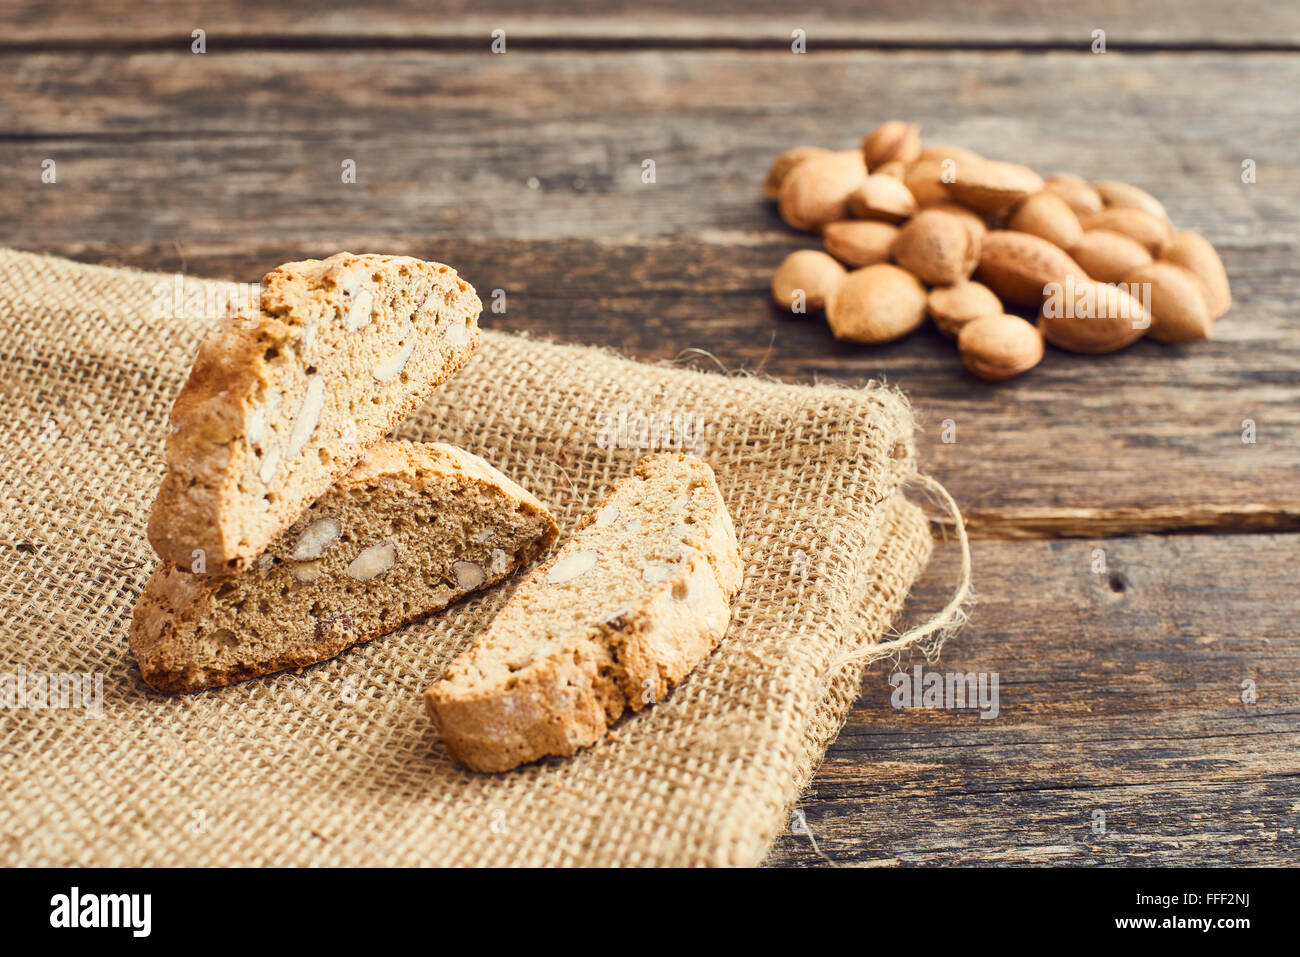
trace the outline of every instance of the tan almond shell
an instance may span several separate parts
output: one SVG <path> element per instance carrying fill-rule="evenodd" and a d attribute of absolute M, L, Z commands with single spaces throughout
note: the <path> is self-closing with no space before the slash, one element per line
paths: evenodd
<path fill-rule="evenodd" d="M 1128 273 L 1152 261 L 1150 253 L 1141 243 L 1129 236 L 1112 230 L 1099 228 L 1086 231 L 1078 242 L 1068 251 L 1091 277 L 1103 282 L 1121 282 Z"/>
<path fill-rule="evenodd" d="M 953 337 L 968 323 L 985 316 L 1001 315 L 1004 311 L 1002 301 L 986 286 L 981 283 L 967 280 L 950 286 L 939 286 L 930 290 L 927 299 L 927 311 L 940 331 L 945 335 Z"/>
<path fill-rule="evenodd" d="M 956 216 L 969 225 L 980 238 L 988 231 L 989 227 L 985 219 L 979 214 L 966 207 L 949 200 L 924 206 L 923 209 L 941 211 Z"/>
<path fill-rule="evenodd" d="M 879 167 L 871 168 L 871 172 L 874 174 L 890 176 L 899 180 L 904 181 L 906 175 L 907 165 L 901 161 L 893 160 L 880 165 Z"/>
<path fill-rule="evenodd" d="M 973 164 L 985 161 L 983 156 L 972 150 L 963 147 L 946 144 L 933 144 L 924 148 L 918 156 L 918 161 L 932 161 L 941 163 L 944 159 L 951 159 L 957 164 Z"/>
<path fill-rule="evenodd" d="M 979 260 L 980 235 L 964 220 L 941 210 L 923 210 L 911 218 L 900 230 L 892 251 L 894 261 L 926 284 L 948 286 L 969 278 Z"/>
<path fill-rule="evenodd" d="M 816 232 L 827 223 L 848 218 L 847 198 L 868 174 L 859 150 L 834 152 L 806 159 L 791 170 L 780 188 L 778 199 L 779 212 L 785 222 L 793 228 L 805 231 Z"/>
<path fill-rule="evenodd" d="M 857 268 L 889 261 L 891 249 L 899 231 L 894 225 L 876 221 L 860 220 L 846 220 L 827 224 L 823 229 L 822 236 L 826 252 L 847 266 Z"/>
<path fill-rule="evenodd" d="M 1151 316 L 1151 326 L 1146 335 L 1162 343 L 1176 343 L 1209 338 L 1213 321 L 1196 278 L 1189 270 L 1170 262 L 1155 261 L 1133 271 L 1124 278 L 1132 294 L 1138 295 L 1134 287 L 1149 287 L 1148 310 Z M 1147 292 L 1142 292 L 1139 297 L 1145 299 Z"/>
<path fill-rule="evenodd" d="M 925 319 L 926 292 L 920 282 L 910 273 L 892 264 L 877 264 L 851 272 L 826 303 L 827 319 L 835 338 L 861 343 L 876 344 L 894 340 L 916 329 Z"/>
<path fill-rule="evenodd" d="M 960 166 L 955 182 L 948 184 L 947 189 L 956 201 L 973 209 L 984 211 L 999 210 L 1010 206 L 1044 189 L 1043 180 L 1032 170 L 1022 165 L 1000 161 L 985 160 L 981 162 Z"/>
<path fill-rule="evenodd" d="M 1027 197 L 1014 208 L 1006 223 L 1006 228 L 1035 235 L 1045 239 L 1063 249 L 1071 249 L 1084 235 L 1077 215 L 1065 200 L 1055 193 L 1045 190 Z"/>
<path fill-rule="evenodd" d="M 1099 229 L 1107 229 L 1127 235 L 1139 242 L 1154 256 L 1171 234 L 1169 224 L 1148 211 L 1134 207 L 1114 206 L 1080 218 L 1085 230 Z"/>
<path fill-rule="evenodd" d="M 944 171 L 939 160 L 921 159 L 909 165 L 903 178 L 903 182 L 914 197 L 919 208 L 952 201 L 952 197 L 948 191 L 948 186 L 941 179 Z"/>
<path fill-rule="evenodd" d="M 1214 246 L 1196 232 L 1180 232 L 1175 234 L 1160 248 L 1159 259 L 1184 267 L 1199 277 L 1204 284 L 1206 295 L 1206 303 L 1212 319 L 1217 319 L 1230 309 L 1232 300 L 1229 280 L 1220 256 Z"/>
<path fill-rule="evenodd" d="M 1042 301 L 1046 284 L 1064 282 L 1067 276 L 1087 278 L 1086 271 L 1065 252 L 1048 241 L 1034 235 L 1008 230 L 992 230 L 983 238 L 976 276 L 1004 301 L 1018 305 L 1037 307 Z"/>
<path fill-rule="evenodd" d="M 1054 301 L 1055 297 L 1045 299 L 1039 313 L 1039 328 L 1047 341 L 1060 348 L 1084 354 L 1102 354 L 1124 348 L 1143 336 L 1149 326 L 1149 318 L 1138 301 L 1114 284 L 1085 281 L 1066 283 L 1064 289 L 1074 292 L 1077 298 L 1069 303 L 1070 309 L 1061 309 L 1062 303 Z M 1092 301 L 1080 301 L 1077 297 L 1086 285 L 1092 287 Z"/>
<path fill-rule="evenodd" d="M 764 181 L 764 191 L 767 196 L 774 199 L 778 197 L 781 186 L 791 170 L 807 159 L 827 154 L 832 151 L 820 147 L 804 145 L 792 148 L 780 154 L 773 162 Z"/>
<path fill-rule="evenodd" d="M 1081 177 L 1074 174 L 1059 174 L 1045 179 L 1045 189 L 1058 195 L 1067 202 L 1075 213 L 1080 216 L 1101 211 L 1106 205 L 1096 188 Z"/>
<path fill-rule="evenodd" d="M 905 184 L 891 175 L 873 174 L 866 177 L 848 197 L 849 212 L 858 218 L 876 220 L 891 223 L 898 223 L 910 216 L 917 208 L 916 200 Z"/>
<path fill-rule="evenodd" d="M 834 258 L 822 251 L 805 249 L 796 251 L 785 258 L 774 273 L 771 286 L 773 299 L 785 310 L 793 309 L 798 289 L 804 292 L 804 302 L 809 312 L 823 308 L 828 297 L 846 277 L 846 270 Z"/>
<path fill-rule="evenodd" d="M 869 169 L 873 170 L 886 163 L 896 161 L 907 163 L 917 158 L 921 151 L 921 138 L 917 127 L 903 121 L 894 120 L 883 123 L 870 132 L 863 140 L 861 144 L 864 159 Z"/>
<path fill-rule="evenodd" d="M 1038 364 L 1044 356 L 1044 344 L 1042 335 L 1034 325 L 1017 316 L 1004 314 L 980 317 L 964 326 L 957 337 L 958 346 L 963 362 L 972 373 L 988 381 L 1001 381 L 1024 373 Z"/>
<path fill-rule="evenodd" d="M 1099 181 L 1092 184 L 1107 207 L 1124 207 L 1141 209 L 1166 222 L 1170 221 L 1164 205 L 1148 192 L 1131 184 L 1114 181 Z"/>

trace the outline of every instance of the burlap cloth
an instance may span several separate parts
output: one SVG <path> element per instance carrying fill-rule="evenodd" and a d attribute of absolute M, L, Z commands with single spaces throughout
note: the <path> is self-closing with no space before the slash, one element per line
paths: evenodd
<path fill-rule="evenodd" d="M 0 863 L 62 865 L 634 865 L 755 864 L 761 860 L 857 696 L 862 657 L 845 668 L 831 664 L 882 637 L 932 548 L 927 521 L 897 490 L 914 470 L 912 421 L 904 400 L 888 389 L 809 388 L 630 362 L 604 352 L 487 332 L 478 355 L 398 435 L 451 442 L 487 458 L 548 503 L 566 528 L 647 449 L 599 447 L 597 413 L 702 415 L 706 448 L 740 534 L 747 575 L 723 644 L 665 702 L 621 722 L 605 741 L 571 759 L 546 761 L 501 776 L 472 775 L 451 763 L 421 708 L 420 692 L 492 617 L 511 590 L 503 586 L 316 667 L 188 697 L 165 698 L 144 686 L 126 646 L 132 606 L 156 561 L 143 534 L 158 478 L 167 417 L 207 318 L 154 318 L 161 276 L 0 250 L 0 391 L 4 397 L 0 501 L 0 674 L 86 673 L 102 676 L 102 711 L 29 707 L 0 710 L 0 751 L 6 771 L 0 803 Z M 215 290 L 187 278 L 186 292 Z"/>

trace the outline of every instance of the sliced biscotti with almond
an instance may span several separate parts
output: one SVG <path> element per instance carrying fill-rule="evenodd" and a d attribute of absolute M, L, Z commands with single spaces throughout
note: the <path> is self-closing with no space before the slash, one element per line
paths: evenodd
<path fill-rule="evenodd" d="M 366 450 L 417 409 L 435 388 L 463 366 L 478 345 L 480 302 L 473 289 L 446 265 L 403 257 L 341 253 L 328 259 L 285 264 L 264 276 L 259 298 L 239 301 L 203 341 L 189 377 L 172 409 L 166 452 L 166 470 L 148 527 L 150 541 L 161 558 L 196 572 L 223 575 L 241 571 L 313 501 L 353 466 Z"/>
<path fill-rule="evenodd" d="M 453 759 L 476 771 L 502 771 L 547 755 L 569 755 L 597 741 L 627 708 L 636 711 L 661 698 L 715 648 L 728 627 L 731 601 L 742 582 L 742 564 L 732 523 L 708 464 L 680 454 L 658 454 L 642 459 L 631 477 L 617 485 L 580 523 L 573 537 L 549 560 L 530 573 L 486 631 L 425 694 L 426 708 Z"/>
<path fill-rule="evenodd" d="M 129 640 L 146 682 L 164 692 L 192 692 L 283 669 L 315 663 L 436 611 L 472 591 L 492 584 L 531 562 L 554 542 L 558 530 L 552 516 L 534 497 L 483 460 L 448 445 L 383 441 L 370 449 L 361 461 L 272 544 L 249 571 L 226 577 L 198 575 L 165 563 L 156 570 L 136 606 Z"/>

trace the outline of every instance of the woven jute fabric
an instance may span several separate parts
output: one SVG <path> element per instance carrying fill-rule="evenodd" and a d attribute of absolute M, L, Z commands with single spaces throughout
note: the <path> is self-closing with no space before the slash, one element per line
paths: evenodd
<path fill-rule="evenodd" d="M 212 313 L 231 289 L 223 284 L 81 264 L 0 250 L 0 387 L 6 419 L 0 438 L 0 549 L 0 745 L 7 778 L 0 796 L 0 863 L 58 865 L 753 865 L 763 857 L 856 698 L 862 661 L 836 669 L 831 663 L 882 638 L 930 552 L 928 522 L 899 490 L 916 469 L 908 405 L 890 388 L 810 388 L 627 361 L 603 351 L 487 332 L 477 357 L 398 432 L 399 437 L 452 442 L 489 460 L 545 501 L 566 529 L 658 439 L 688 444 L 714 467 L 740 537 L 747 573 L 723 644 L 663 702 L 619 723 L 601 743 L 569 759 L 549 759 L 500 776 L 469 773 L 451 763 L 422 709 L 421 692 L 491 619 L 512 590 L 509 583 L 318 666 L 190 696 L 167 698 L 143 685 L 126 644 L 133 604 L 156 561 L 143 534 L 160 473 L 168 413 Z"/>

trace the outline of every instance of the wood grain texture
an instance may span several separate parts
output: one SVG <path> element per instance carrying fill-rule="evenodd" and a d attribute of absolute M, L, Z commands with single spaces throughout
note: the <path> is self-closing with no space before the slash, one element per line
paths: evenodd
<path fill-rule="evenodd" d="M 883 667 L 864 680 L 864 697 L 803 802 L 813 838 L 833 863 L 1295 863 L 1298 856 L 1300 667 L 1294 570 L 1300 520 L 1300 348 L 1293 327 L 1300 225 L 1300 118 L 1290 101 L 1300 66 L 1286 51 L 1300 43 L 1300 8 L 1285 4 L 1097 3 L 875 4 L 869 14 L 837 0 L 806 16 L 785 5 L 592 3 L 539 15 L 517 2 L 447 3 L 432 17 L 405 0 L 357 11 L 334 4 L 106 3 L 99 12 L 0 0 L 0 160 L 9 175 L 0 197 L 0 243 L 87 260 L 251 281 L 280 262 L 346 250 L 409 253 L 454 263 L 485 297 L 505 292 L 506 313 L 484 313 L 484 326 L 613 347 L 633 356 L 803 382 L 887 379 L 908 391 L 923 425 L 921 459 L 961 502 L 976 537 L 976 618 L 946 649 L 939 671 L 998 671 L 1002 712 L 993 722 L 969 713 L 893 710 Z M 874 123 L 894 116 L 919 121 L 926 136 L 1053 171 L 1136 182 L 1160 196 L 1179 225 L 1203 231 L 1223 252 L 1237 300 L 1210 342 L 1171 348 L 1144 341 L 1114 356 L 1083 358 L 1052 350 L 1030 375 L 993 388 L 966 374 L 951 344 L 930 329 L 876 350 L 834 341 L 820 318 L 785 318 L 769 302 L 770 273 L 785 253 L 815 243 L 784 228 L 760 192 L 770 158 L 799 141 L 850 147 Z M 945 604 L 955 579 L 954 548 L 942 548 L 909 605 L 912 622 Z M 786 835 L 772 853 L 774 865 L 824 864 L 805 835 Z M 809 30 L 810 55 L 786 53 L 794 26 Z M 186 53 L 194 26 L 209 30 L 209 55 Z M 1107 29 L 1110 54 L 1085 54 L 1093 28 Z M 488 54 L 487 33 L 507 29 L 511 53 Z M 42 159 L 57 159 L 58 184 L 40 183 Z M 340 183 L 342 159 L 358 161 L 358 183 Z M 1259 183 L 1240 183 L 1243 159 L 1257 161 Z M 1244 679 L 1257 682 L 1259 702 L 1240 703 Z M 1092 572 L 1093 549 L 1105 549 L 1107 573 Z M 1257 442 L 1240 441 L 1245 418 L 1256 421 Z M 656 161 L 656 183 L 642 183 L 643 160 Z M 1106 833 L 1091 830 L 1095 810 L 1106 812 Z"/>
<path fill-rule="evenodd" d="M 1219 55 L 834 54 L 817 59 L 760 53 L 454 54 L 361 52 L 355 54 L 23 55 L 0 81 L 5 100 L 25 104 L 0 130 L 0 162 L 31 174 L 0 194 L 0 242 L 92 259 L 250 280 L 282 261 L 351 249 L 413 253 L 454 263 L 481 291 L 504 290 L 508 312 L 484 317 L 495 327 L 613 346 L 638 358 L 687 361 L 802 381 L 886 378 L 910 392 L 924 427 L 923 460 L 961 501 L 977 534 L 1018 536 L 1222 528 L 1244 515 L 1256 529 L 1294 529 L 1300 456 L 1300 345 L 1290 333 L 1300 201 L 1300 166 L 1289 144 L 1300 137 L 1300 116 L 1260 90 L 1294 87 L 1300 67 L 1289 57 Z M 965 373 L 951 344 L 929 329 L 879 349 L 836 342 L 820 319 L 781 317 L 766 294 L 773 268 L 788 251 L 814 242 L 785 228 L 758 190 L 770 157 L 793 141 L 848 145 L 881 116 L 912 116 L 930 136 L 1053 169 L 1135 181 L 1161 196 L 1179 224 L 1203 230 L 1224 252 L 1237 300 L 1210 343 L 1168 348 L 1147 341 L 1113 356 L 1082 358 L 1051 350 L 1039 370 L 991 388 Z M 1192 126 L 1208 83 L 1234 106 Z M 58 158 L 59 183 L 39 183 L 41 158 Z M 1243 155 L 1259 163 L 1259 183 L 1239 182 Z M 358 183 L 341 183 L 341 159 L 358 160 Z M 656 160 L 656 183 L 642 183 L 642 158 Z M 1256 444 L 1240 440 L 1245 419 L 1256 422 Z M 955 443 L 943 442 L 945 421 L 955 425 Z"/>
<path fill-rule="evenodd" d="M 362 51 L 355 53 L 115 54 L 34 54 L 10 59 L 0 81 L 3 102 L 22 105 L 3 114 L 0 141 L 12 185 L 2 196 L 3 242 L 23 234 L 33 241 L 248 240 L 381 234 L 562 239 L 787 232 L 757 196 L 772 156 L 796 142 L 849 147 L 880 120 L 900 115 L 919 123 L 926 137 L 1025 162 L 1046 173 L 1074 169 L 1096 179 L 1129 179 L 1159 195 L 1181 227 L 1203 230 L 1217 244 L 1251 248 L 1296 242 L 1300 162 L 1289 145 L 1300 132 L 1300 116 L 1271 91 L 1291 89 L 1298 78 L 1294 57 L 1252 54 L 1247 72 L 1236 55 L 1112 54 L 836 53 L 818 57 L 728 51 L 494 55 Z M 1188 124 L 1184 118 L 1203 113 L 1206 84 L 1232 109 L 1216 109 L 1212 123 Z M 61 180 L 54 188 L 40 182 L 40 162 L 58 159 Z M 1259 165 L 1258 184 L 1240 183 L 1241 162 L 1249 157 Z M 341 162 L 356 160 L 358 183 L 341 183 Z M 656 161 L 656 183 L 641 182 L 645 159 Z"/>
<path fill-rule="evenodd" d="M 1088 48 L 1095 29 L 1105 29 L 1112 46 L 1175 47 L 1286 46 L 1300 44 L 1300 16 L 1293 5 L 1259 0 L 1221 4 L 1206 0 L 1152 0 L 1141 5 L 1109 0 L 984 0 L 976 6 L 951 0 L 919 5 L 913 0 L 884 0 L 866 6 L 842 0 L 820 3 L 813 8 L 770 0 L 716 0 L 707 4 L 683 0 L 669 0 L 648 4 L 634 0 L 582 0 L 576 3 L 539 5 L 518 0 L 448 0 L 434 5 L 408 0 L 365 4 L 295 1 L 273 4 L 243 0 L 214 5 L 188 0 L 106 0 L 92 6 L 20 0 L 0 0 L 0 21 L 8 27 L 0 49 L 47 45 L 188 47 L 190 32 L 198 26 L 208 30 L 213 48 L 267 44 L 282 47 L 294 41 L 351 45 L 384 41 L 399 45 L 487 46 L 492 29 L 505 29 L 512 45 L 566 47 L 640 44 L 788 48 L 792 29 L 805 29 L 811 49 L 853 46 L 917 45 L 1008 47 L 1042 45 Z"/>
<path fill-rule="evenodd" d="M 376 236 L 307 243 L 230 244 L 60 245 L 53 248 L 79 259 L 166 269 L 251 281 L 281 262 L 345 248 L 415 254 L 453 262 L 489 302 L 494 289 L 506 292 L 506 314 L 484 313 L 484 326 L 579 342 L 600 342 L 641 359 L 674 361 L 703 368 L 759 372 L 791 381 L 839 381 L 850 385 L 881 377 L 907 390 L 924 429 L 920 436 L 922 462 L 956 496 L 977 536 L 1013 537 L 1122 535 L 1140 531 L 1296 529 L 1300 493 L 1300 345 L 1287 331 L 1287 299 L 1300 296 L 1294 276 L 1251 283 L 1252 260 L 1229 249 L 1227 264 L 1237 278 L 1238 306 L 1216 329 L 1217 340 L 1174 349 L 1145 341 L 1117 355 L 1089 359 L 1050 349 L 1043 364 L 1028 375 L 992 389 L 965 371 L 951 343 L 929 327 L 903 341 L 875 349 L 836 342 L 820 318 L 783 318 L 770 303 L 766 286 L 789 241 L 754 244 L 676 240 L 620 242 L 593 241 L 461 240 L 449 244 Z M 1248 417 L 1258 424 L 1255 445 L 1243 444 L 1241 422 Z"/>
<path fill-rule="evenodd" d="M 978 543 L 973 553 L 979 597 L 973 622 L 945 650 L 940 664 L 904 660 L 901 668 L 999 674 L 999 714 L 989 721 L 970 710 L 896 710 L 891 704 L 890 667 L 877 665 L 864 678 L 861 698 L 801 804 L 812 837 L 829 860 L 846 866 L 888 861 L 901 864 L 1293 864 L 1300 859 L 1300 640 L 1293 570 L 1300 561 L 1300 536 L 1128 538 L 1097 542 Z M 955 548 L 941 548 L 908 603 L 914 621 L 946 600 L 955 571 Z M 807 835 L 786 833 L 772 850 L 771 864 L 821 864 Z M 1243 681 L 1254 681 L 1256 703 L 1242 703 Z M 1094 548 L 1105 549 L 1106 572 L 1094 572 Z M 1105 814 L 1105 834 L 1092 830 L 1095 810 Z"/>

